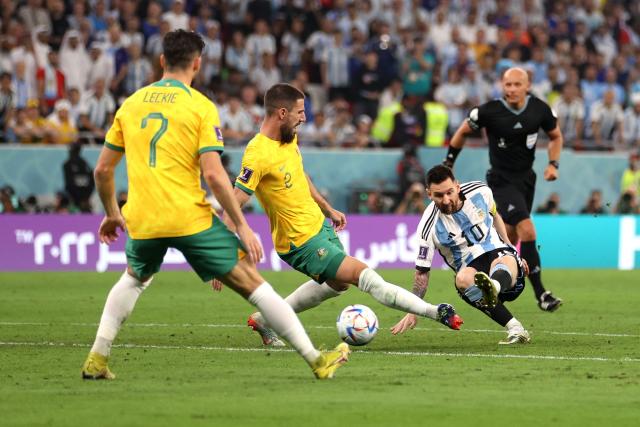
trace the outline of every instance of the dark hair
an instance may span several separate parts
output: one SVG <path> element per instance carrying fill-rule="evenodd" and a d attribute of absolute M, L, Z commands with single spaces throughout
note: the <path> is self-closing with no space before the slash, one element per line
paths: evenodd
<path fill-rule="evenodd" d="M 300 90 L 289 84 L 281 83 L 273 86 L 266 91 L 264 98 L 264 104 L 266 115 L 269 116 L 275 113 L 280 108 L 286 108 L 287 110 L 291 110 L 298 99 L 304 99 L 305 95 Z"/>
<path fill-rule="evenodd" d="M 452 169 L 444 165 L 437 165 L 429 170 L 426 175 L 426 185 L 427 189 L 431 184 L 438 184 L 450 179 L 455 182 L 455 178 Z"/>
<path fill-rule="evenodd" d="M 167 69 L 171 70 L 178 69 L 186 69 L 196 57 L 200 57 L 205 45 L 201 36 L 194 32 L 179 29 L 167 33 L 163 39 L 163 52 Z"/>

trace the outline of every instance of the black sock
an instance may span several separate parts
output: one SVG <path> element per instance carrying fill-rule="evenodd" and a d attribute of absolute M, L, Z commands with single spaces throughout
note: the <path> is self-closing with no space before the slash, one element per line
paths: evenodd
<path fill-rule="evenodd" d="M 530 272 L 528 277 L 533 287 L 536 299 L 539 300 L 541 295 L 546 291 L 541 280 L 541 272 L 540 259 L 535 240 L 533 241 L 521 242 L 521 255 L 528 264 Z"/>
<path fill-rule="evenodd" d="M 500 292 L 504 292 L 511 289 L 512 276 L 509 272 L 503 269 L 498 269 L 491 275 L 491 279 L 497 280 L 500 285 Z"/>
<path fill-rule="evenodd" d="M 490 308 L 481 307 L 480 304 L 472 303 L 462 292 L 458 291 L 461 298 L 470 305 L 483 312 L 484 313 L 497 323 L 504 327 L 506 326 L 509 321 L 514 317 L 507 308 L 500 301 L 494 308 Z"/>

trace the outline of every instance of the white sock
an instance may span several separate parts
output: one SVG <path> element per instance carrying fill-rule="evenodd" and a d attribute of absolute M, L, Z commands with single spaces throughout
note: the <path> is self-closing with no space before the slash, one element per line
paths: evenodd
<path fill-rule="evenodd" d="M 508 332 L 517 331 L 519 332 L 524 330 L 524 328 L 522 324 L 514 317 L 513 317 L 506 325 Z"/>
<path fill-rule="evenodd" d="M 326 282 L 319 284 L 313 280 L 309 280 L 301 285 L 293 292 L 285 298 L 285 301 L 293 308 L 294 312 L 299 313 L 320 305 L 324 300 L 338 296 L 344 293 L 335 290 L 329 286 Z M 254 314 L 254 320 L 267 326 L 267 323 L 259 311 L 258 313 Z"/>
<path fill-rule="evenodd" d="M 258 308 L 265 320 L 278 335 L 286 340 L 292 347 L 296 349 L 305 360 L 310 364 L 318 358 L 320 353 L 312 344 L 302 325 L 290 305 L 285 302 L 273 289 L 269 283 L 264 282 L 255 289 L 253 293 L 249 296 L 248 301 Z"/>
<path fill-rule="evenodd" d="M 416 295 L 396 285 L 386 282 L 380 275 L 370 268 L 366 268 L 361 273 L 359 279 L 359 289 L 364 292 L 368 293 L 379 302 L 386 306 L 436 320 L 437 318 L 437 306 L 427 303 Z"/>
<path fill-rule="evenodd" d="M 319 284 L 313 280 L 309 280 L 301 285 L 293 292 L 284 299 L 293 309 L 297 314 L 319 305 L 325 300 L 331 298 L 339 296 L 342 292 L 337 291 L 330 287 L 326 282 Z"/>
<path fill-rule="evenodd" d="M 110 353 L 111 346 L 121 326 L 131 313 L 139 296 L 146 288 L 151 283 L 151 279 L 144 283 L 133 277 L 125 271 L 119 280 L 112 288 L 108 295 L 103 311 L 95 340 L 91 350 L 108 357 Z"/>

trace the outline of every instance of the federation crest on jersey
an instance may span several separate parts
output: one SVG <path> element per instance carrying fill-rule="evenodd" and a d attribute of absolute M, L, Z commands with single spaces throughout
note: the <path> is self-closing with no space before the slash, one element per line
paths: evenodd
<path fill-rule="evenodd" d="M 219 141 L 223 141 L 223 136 L 222 129 L 219 127 L 214 125 L 213 127 L 216 135 L 217 140 Z"/>
<path fill-rule="evenodd" d="M 239 180 L 245 183 L 248 183 L 254 171 L 251 169 L 247 167 L 243 167 L 241 173 L 238 177 L 238 181 Z"/>
<path fill-rule="evenodd" d="M 325 248 L 321 248 L 317 250 L 317 254 L 321 260 L 323 258 L 327 255 L 327 249 Z"/>
<path fill-rule="evenodd" d="M 484 220 L 485 217 L 485 213 L 483 209 L 479 208 L 476 211 L 477 216 L 482 220 Z"/>

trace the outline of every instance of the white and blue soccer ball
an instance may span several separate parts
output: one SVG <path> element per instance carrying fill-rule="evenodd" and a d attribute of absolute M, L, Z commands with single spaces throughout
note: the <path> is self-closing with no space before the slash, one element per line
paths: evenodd
<path fill-rule="evenodd" d="M 338 333 L 341 339 L 350 345 L 359 346 L 365 345 L 372 341 L 378 332 L 379 326 L 377 317 L 373 311 L 369 307 L 358 304 L 347 306 L 338 317 L 336 322 Z"/>

